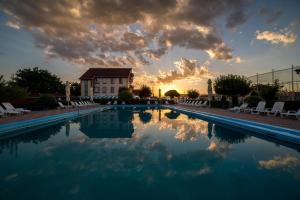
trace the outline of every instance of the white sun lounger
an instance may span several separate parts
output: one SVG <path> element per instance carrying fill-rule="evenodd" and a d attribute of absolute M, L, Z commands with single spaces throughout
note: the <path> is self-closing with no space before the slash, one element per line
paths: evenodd
<path fill-rule="evenodd" d="M 269 116 L 278 116 L 276 115 L 282 113 L 284 106 L 284 102 L 275 102 L 272 109 L 266 109 L 264 113 L 268 114 L 266 115 Z"/>
<path fill-rule="evenodd" d="M 15 108 L 11 103 L 7 102 L 3 102 L 2 104 L 6 110 L 15 111 L 17 111 L 23 113 L 27 113 L 31 112 L 31 110 L 27 110 L 22 108 Z"/>
<path fill-rule="evenodd" d="M 298 119 L 299 121 L 300 119 L 300 109 L 299 107 L 298 111 L 290 110 L 284 113 L 280 113 L 280 117 L 282 118 L 289 117 L 294 117 Z"/>
<path fill-rule="evenodd" d="M 239 112 L 243 111 L 248 107 L 248 103 L 244 103 L 240 106 L 236 106 L 232 108 L 229 109 L 229 111 L 235 112 Z"/>
<path fill-rule="evenodd" d="M 67 108 L 60 102 L 58 102 L 59 107 L 63 109 Z"/>
<path fill-rule="evenodd" d="M 17 115 L 21 114 L 21 112 L 13 110 L 6 110 L 1 107 L 3 106 L 0 106 L 0 112 L 6 114 L 12 114 Z"/>
<path fill-rule="evenodd" d="M 204 101 L 204 102 L 196 106 L 201 107 L 206 107 L 208 102 L 209 101 Z"/>
<path fill-rule="evenodd" d="M 256 108 L 246 109 L 245 111 L 247 112 L 248 111 L 252 114 L 259 114 L 265 111 L 265 107 L 266 103 L 265 101 L 260 101 L 257 106 Z"/>

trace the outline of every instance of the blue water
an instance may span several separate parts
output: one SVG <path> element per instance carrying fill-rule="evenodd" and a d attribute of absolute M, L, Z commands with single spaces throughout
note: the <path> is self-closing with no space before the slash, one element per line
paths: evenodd
<path fill-rule="evenodd" d="M 66 121 L 42 128 L 32 130 L 28 129 L 18 136 L 0 139 L 0 199 L 101 199 L 265 199 L 300 199 L 300 147 L 259 137 L 256 133 L 243 132 L 184 115 L 167 109 L 161 110 L 138 110 L 120 109 L 95 113 L 73 120 Z"/>

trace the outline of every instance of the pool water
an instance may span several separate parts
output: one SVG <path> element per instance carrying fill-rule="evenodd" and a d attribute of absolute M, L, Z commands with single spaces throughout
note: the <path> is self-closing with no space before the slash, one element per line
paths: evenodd
<path fill-rule="evenodd" d="M 274 141 L 259 137 L 253 133 L 245 132 L 198 119 L 167 109 L 146 109 L 142 110 L 124 109 L 114 109 L 88 115 L 75 119 L 61 122 L 41 128 L 28 129 L 18 136 L 0 139 L 0 199 L 139 199 L 288 199 L 300 199 L 300 147 Z"/>

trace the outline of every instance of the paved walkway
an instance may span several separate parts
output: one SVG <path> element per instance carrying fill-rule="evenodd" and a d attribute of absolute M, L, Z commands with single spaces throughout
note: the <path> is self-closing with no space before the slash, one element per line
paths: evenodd
<path fill-rule="evenodd" d="M 31 119 L 33 119 L 46 116 L 52 115 L 59 114 L 67 112 L 77 111 L 78 109 L 76 108 L 71 108 L 67 109 L 58 109 L 39 111 L 32 111 L 31 113 L 19 115 L 15 115 L 3 117 L 0 118 L 0 124 L 3 124 L 13 122 L 26 120 Z M 97 105 L 95 106 L 91 106 L 81 107 L 80 109 L 88 109 L 93 108 L 99 106 Z"/>
<path fill-rule="evenodd" d="M 209 108 L 202 108 L 193 106 L 181 105 L 175 105 L 180 108 L 182 108 L 189 109 L 194 111 L 207 112 L 226 116 L 241 119 L 249 120 L 262 123 L 284 127 L 294 129 L 300 130 L 300 121 L 291 118 L 287 119 L 282 119 L 279 117 L 269 117 L 261 115 L 252 115 L 248 113 L 237 113 L 231 112 L 225 109 Z"/>

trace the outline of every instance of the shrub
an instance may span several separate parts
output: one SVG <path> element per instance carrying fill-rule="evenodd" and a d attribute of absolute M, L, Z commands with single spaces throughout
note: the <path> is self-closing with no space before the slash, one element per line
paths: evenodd
<path fill-rule="evenodd" d="M 225 100 L 218 101 L 214 100 L 212 101 L 211 102 L 211 107 L 216 108 L 228 108 L 230 104 L 230 102 Z"/>
<path fill-rule="evenodd" d="M 53 95 L 49 94 L 42 94 L 39 99 L 39 103 L 41 104 L 44 109 L 55 108 L 57 106 L 57 102 L 55 97 Z"/>
<path fill-rule="evenodd" d="M 127 101 L 127 102 L 132 100 L 133 98 L 133 97 L 132 93 L 128 90 L 121 90 L 123 91 L 119 92 L 119 97 L 118 95 L 119 100 L 123 101 Z"/>
<path fill-rule="evenodd" d="M 249 95 L 251 96 L 247 96 L 244 100 L 245 102 L 249 104 L 250 107 L 254 107 L 257 106 L 258 102 L 262 100 L 262 98 L 260 96 L 256 95 Z"/>

